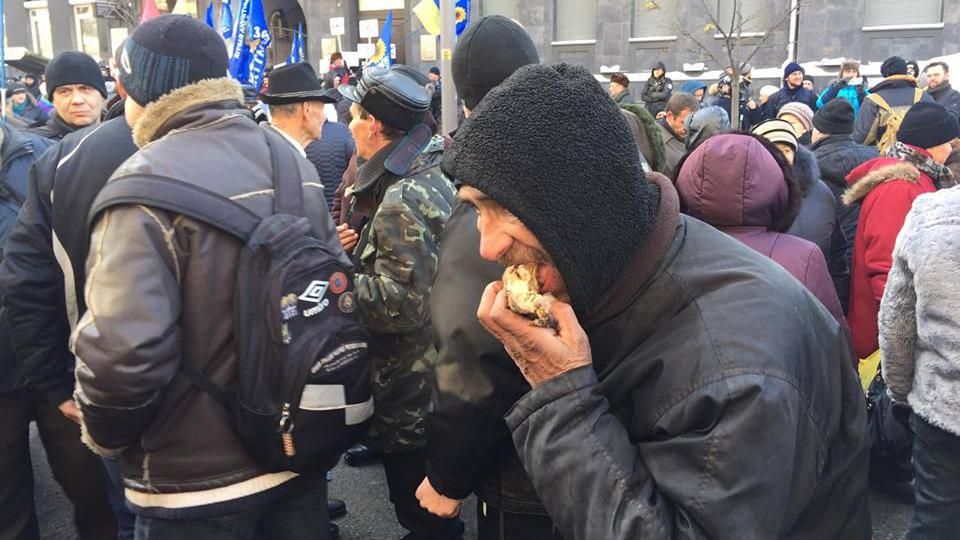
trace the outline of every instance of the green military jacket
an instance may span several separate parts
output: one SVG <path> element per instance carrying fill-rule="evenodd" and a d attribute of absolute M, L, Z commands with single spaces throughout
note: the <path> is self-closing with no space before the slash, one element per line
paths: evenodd
<path fill-rule="evenodd" d="M 388 171 L 384 163 L 399 142 L 384 148 L 361 167 L 353 193 L 355 211 L 366 208 L 370 218 L 360 233 L 360 240 L 354 252 L 356 267 L 355 285 L 361 317 L 371 335 L 371 348 L 374 364 L 374 388 L 375 414 L 366 444 L 388 452 L 420 448 L 425 445 L 425 417 L 431 398 L 431 385 L 437 354 L 433 340 L 429 309 L 429 296 L 437 269 L 440 234 L 452 211 L 455 201 L 455 187 L 441 173 L 439 167 L 443 149 L 443 138 L 435 137 L 413 161 L 406 174 L 400 177 Z"/>

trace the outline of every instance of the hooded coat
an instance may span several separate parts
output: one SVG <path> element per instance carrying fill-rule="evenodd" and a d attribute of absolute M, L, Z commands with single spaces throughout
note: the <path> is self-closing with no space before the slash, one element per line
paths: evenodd
<path fill-rule="evenodd" d="M 847 177 L 849 188 L 844 195 L 843 202 L 847 205 L 861 205 L 855 239 L 851 278 L 849 321 L 855 351 L 859 358 L 866 358 L 879 348 L 878 333 L 878 312 L 892 262 L 892 256 L 896 240 L 914 200 L 922 194 L 936 191 L 933 180 L 910 163 L 887 157 L 881 157 L 869 161 L 854 169 Z"/>
<path fill-rule="evenodd" d="M 801 145 L 794 154 L 793 175 L 797 181 L 803 197 L 799 213 L 787 233 L 814 242 L 821 250 L 825 258 L 841 304 L 846 312 L 847 301 L 845 297 L 849 294 L 849 264 L 846 258 L 846 240 L 838 218 L 837 203 L 831 190 L 821 179 L 821 175 L 815 155 Z"/>
<path fill-rule="evenodd" d="M 645 82 L 642 93 L 641 98 L 648 110 L 654 117 L 665 109 L 667 103 L 672 95 L 673 85 L 673 81 L 666 76 L 666 67 L 663 62 L 658 61 L 652 70 L 650 78 Z M 653 71 L 657 69 L 663 70 L 663 75 L 659 78 L 654 77 Z"/>
<path fill-rule="evenodd" d="M 718 228 L 779 264 L 807 287 L 840 322 L 845 320 L 822 250 L 812 242 L 784 233 L 793 223 L 803 204 L 802 191 L 792 178 L 785 176 L 784 171 L 764 143 L 750 136 L 739 134 L 729 134 L 710 138 L 687 158 L 677 178 L 677 186 L 684 212 Z"/>

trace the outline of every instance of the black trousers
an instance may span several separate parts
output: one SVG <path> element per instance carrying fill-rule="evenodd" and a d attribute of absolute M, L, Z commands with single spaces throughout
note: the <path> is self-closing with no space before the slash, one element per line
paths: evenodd
<path fill-rule="evenodd" d="M 512 513 L 505 512 L 478 499 L 477 506 L 478 528 L 478 540 L 563 540 L 549 516 L 545 515 Z"/>
<path fill-rule="evenodd" d="M 73 505 L 74 519 L 79 536 L 84 540 L 115 540 L 117 536 L 116 521 L 108 502 L 105 477 L 100 458 L 95 455 L 80 441 L 80 427 L 64 417 L 57 407 L 48 403 L 40 393 L 28 388 L 0 394 L 0 490 L 0 540 L 34 540 L 39 538 L 37 519 L 34 506 L 33 472 L 29 443 L 29 424 L 35 420 L 53 475 Z"/>
<path fill-rule="evenodd" d="M 458 518 L 444 519 L 433 515 L 421 507 L 415 495 L 416 491 L 426 474 L 426 454 L 424 450 L 417 450 L 412 452 L 394 453 L 385 453 L 382 458 L 387 480 L 390 498 L 394 505 L 399 524 L 411 533 L 404 537 L 407 540 L 460 540 L 462 536 L 461 522 Z"/>

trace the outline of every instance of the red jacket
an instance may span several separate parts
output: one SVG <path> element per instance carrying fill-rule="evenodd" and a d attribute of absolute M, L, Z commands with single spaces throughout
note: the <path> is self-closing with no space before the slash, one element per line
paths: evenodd
<path fill-rule="evenodd" d="M 887 157 L 881 157 L 867 161 L 852 171 L 847 177 L 848 188 L 842 199 L 847 206 L 861 204 L 855 241 L 851 275 L 851 287 L 848 320 L 851 329 L 854 348 L 860 359 L 865 358 L 878 349 L 878 310 L 892 262 L 892 255 L 896 239 L 913 202 L 920 194 L 936 191 L 934 181 L 910 163 Z"/>

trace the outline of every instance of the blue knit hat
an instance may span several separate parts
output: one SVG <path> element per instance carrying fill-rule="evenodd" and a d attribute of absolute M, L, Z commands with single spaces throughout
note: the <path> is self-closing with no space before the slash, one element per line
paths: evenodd
<path fill-rule="evenodd" d="M 795 62 L 790 62 L 784 69 L 783 79 L 785 80 L 793 73 L 798 71 L 805 74 L 805 70 L 799 63 Z"/>
<path fill-rule="evenodd" d="M 120 80 L 128 95 L 137 103 L 144 106 L 181 87 L 206 79 L 226 77 L 229 64 L 225 43 L 217 32 L 195 18 L 185 15 L 163 15 L 142 23 L 125 42 L 120 60 Z"/>

